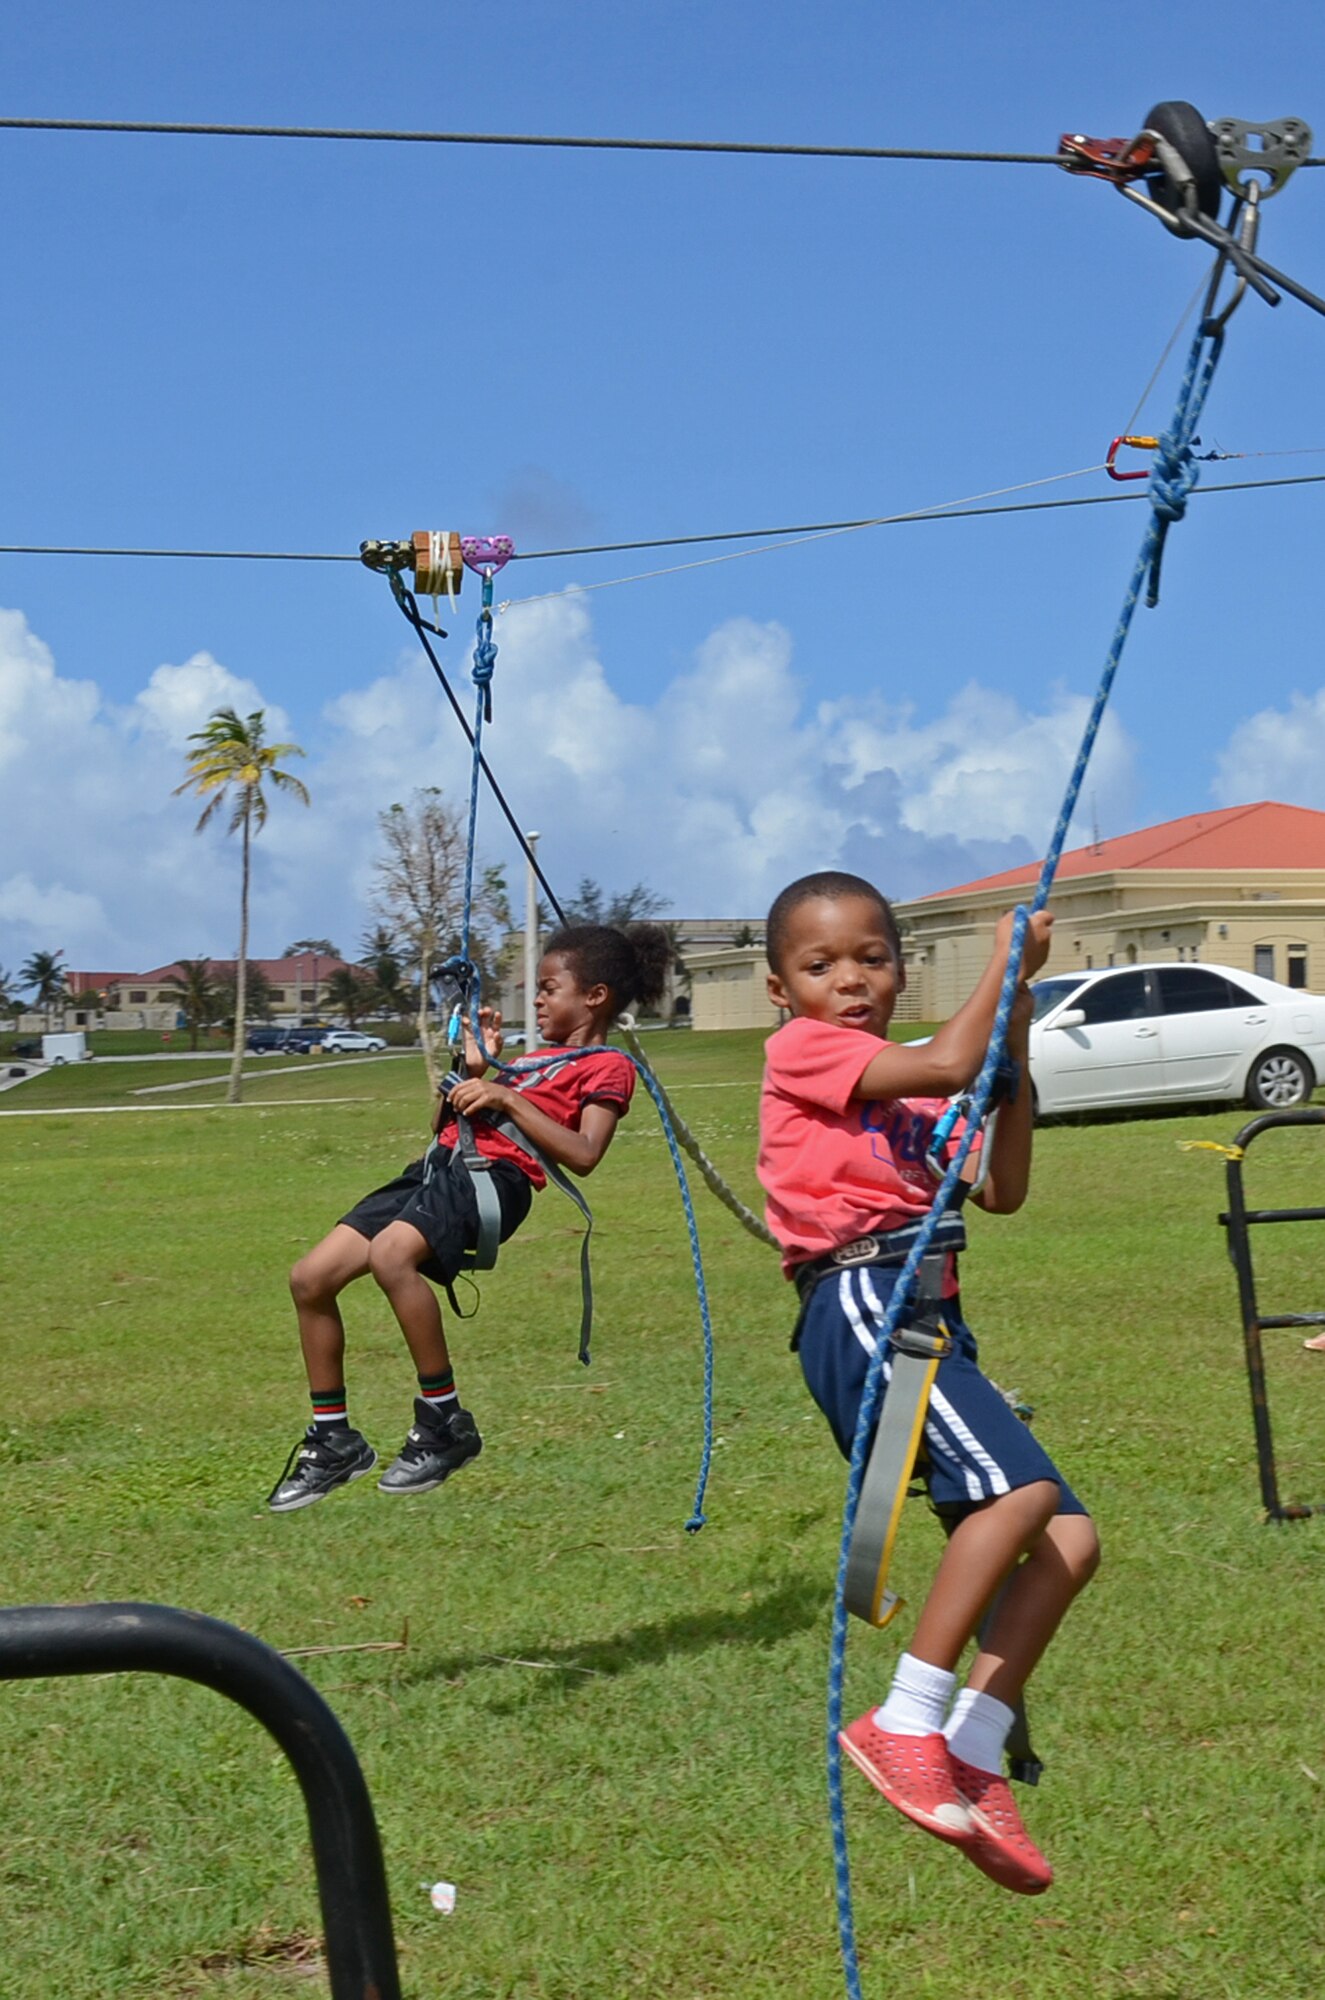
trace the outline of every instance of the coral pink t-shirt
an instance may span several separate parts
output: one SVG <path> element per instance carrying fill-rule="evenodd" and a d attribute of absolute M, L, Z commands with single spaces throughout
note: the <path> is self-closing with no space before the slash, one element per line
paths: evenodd
<path fill-rule="evenodd" d="M 932 1203 L 936 1184 L 925 1163 L 925 1152 L 947 1099 L 862 1100 L 853 1095 L 865 1070 L 891 1044 L 864 1031 L 797 1016 L 769 1037 L 761 1099 L 758 1177 L 767 1194 L 766 1223 L 782 1247 L 784 1272 L 870 1232 L 908 1225 L 925 1216 Z"/>

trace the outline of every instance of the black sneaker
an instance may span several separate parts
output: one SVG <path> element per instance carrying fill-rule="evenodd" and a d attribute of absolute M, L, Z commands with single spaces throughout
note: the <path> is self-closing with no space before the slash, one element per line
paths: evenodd
<path fill-rule="evenodd" d="M 292 1511 L 310 1505 L 338 1487 L 368 1474 L 377 1463 L 377 1453 L 356 1429 L 327 1430 L 312 1424 L 290 1453 L 284 1471 L 265 1503 L 272 1512 Z"/>
<path fill-rule="evenodd" d="M 433 1490 L 466 1463 L 479 1455 L 483 1445 L 472 1413 L 457 1407 L 446 1417 L 441 1417 L 421 1398 L 415 1398 L 415 1420 L 401 1451 L 378 1482 L 380 1490 L 390 1493 L 420 1493 Z"/>

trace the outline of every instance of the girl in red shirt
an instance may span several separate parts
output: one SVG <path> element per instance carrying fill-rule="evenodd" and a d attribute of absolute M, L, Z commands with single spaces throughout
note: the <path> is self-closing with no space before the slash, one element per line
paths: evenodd
<path fill-rule="evenodd" d="M 465 1076 L 439 1101 L 435 1146 L 393 1180 L 362 1199 L 292 1270 L 290 1279 L 314 1416 L 266 1503 L 276 1513 L 303 1508 L 374 1469 L 378 1454 L 348 1419 L 344 1367 L 345 1334 L 338 1299 L 345 1287 L 370 1273 L 386 1296 L 414 1360 L 419 1386 L 413 1422 L 400 1452 L 378 1482 L 382 1491 L 399 1494 L 431 1491 L 482 1450 L 473 1415 L 460 1406 L 438 1301 L 428 1281 L 449 1288 L 478 1235 L 478 1209 L 470 1173 L 454 1149 L 457 1112 L 470 1120 L 501 1208 L 501 1241 L 521 1224 L 546 1177 L 541 1164 L 489 1121 L 497 1116 L 508 1121 L 552 1163 L 582 1177 L 598 1166 L 631 1102 L 635 1067 L 606 1041 L 616 1017 L 633 1001 L 652 1006 L 662 997 L 673 947 L 655 923 L 622 928 L 594 925 L 567 927 L 550 938 L 538 970 L 535 1012 L 541 1042 L 529 1066 L 485 1077 L 486 1059 L 465 1029 Z M 494 1056 L 501 1052 L 500 1015 L 480 1008 L 480 1028 Z M 558 1047 L 568 1052 L 564 1063 L 545 1060 Z"/>

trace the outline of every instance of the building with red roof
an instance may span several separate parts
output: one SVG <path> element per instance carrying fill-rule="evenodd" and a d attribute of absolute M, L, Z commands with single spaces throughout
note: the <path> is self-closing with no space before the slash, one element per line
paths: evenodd
<path fill-rule="evenodd" d="M 63 1013 L 72 1025 L 163 1029 L 174 1028 L 179 1010 L 180 963 L 176 961 L 139 973 L 69 971 L 65 977 L 70 999 Z M 324 953 L 305 952 L 281 959 L 250 958 L 247 963 L 264 975 L 269 984 L 273 1019 L 284 1023 L 317 1018 L 327 1010 L 326 982 L 348 962 Z M 206 961 L 213 980 L 234 980 L 236 960 L 212 958 Z"/>
<path fill-rule="evenodd" d="M 1270 802 L 1261 802 L 1184 817 L 1063 853 L 1050 903 L 1056 921 L 1048 973 L 1068 973 L 1116 964 L 1156 961 L 1210 960 L 1300 986 L 1325 990 L 1325 812 Z M 1000 912 L 1031 896 L 1040 870 L 1034 863 L 897 905 L 910 977 L 902 1018 L 946 1019 L 970 992 L 988 956 Z"/>

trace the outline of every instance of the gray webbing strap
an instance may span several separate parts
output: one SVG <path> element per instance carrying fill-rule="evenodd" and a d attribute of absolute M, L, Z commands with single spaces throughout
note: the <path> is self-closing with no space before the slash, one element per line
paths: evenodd
<path fill-rule="evenodd" d="M 477 1149 L 471 1122 L 465 1115 L 457 1113 L 457 1137 L 453 1151 L 460 1156 L 469 1175 L 476 1196 L 478 1227 L 474 1250 L 465 1253 L 461 1269 L 489 1270 L 495 1267 L 500 1240 L 501 1222 L 500 1202 L 489 1171 L 490 1163 Z"/>
<path fill-rule="evenodd" d="M 590 1240 L 594 1224 L 593 1214 L 584 1196 L 562 1167 L 551 1160 L 507 1118 L 490 1119 L 491 1125 L 535 1161 L 552 1183 L 577 1206 L 585 1222 L 585 1232 L 581 1240 L 580 1265 L 582 1305 L 578 1358 L 587 1367 L 591 1361 L 590 1347 L 593 1313 L 593 1299 L 590 1254 Z"/>
<path fill-rule="evenodd" d="M 930 1394 L 940 1361 L 950 1348 L 952 1342 L 937 1313 L 944 1257 L 925 1257 L 918 1273 L 914 1320 L 894 1331 L 891 1342 L 890 1379 L 862 1483 L 848 1556 L 843 1598 L 848 1612 L 879 1628 L 887 1624 L 903 1601 L 886 1587 L 894 1542 L 919 1448 Z"/>

